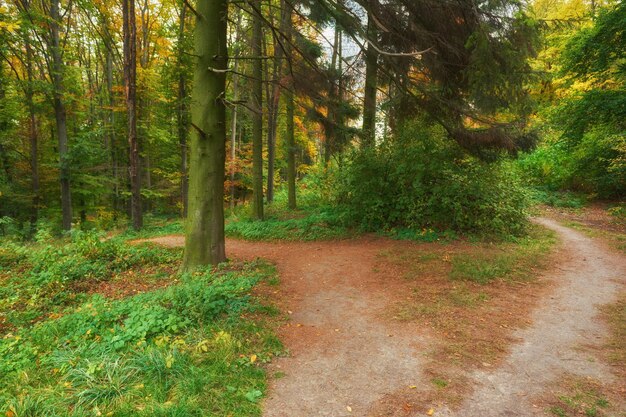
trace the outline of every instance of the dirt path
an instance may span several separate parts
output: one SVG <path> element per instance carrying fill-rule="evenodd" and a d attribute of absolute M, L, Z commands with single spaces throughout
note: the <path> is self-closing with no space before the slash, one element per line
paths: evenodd
<path fill-rule="evenodd" d="M 607 334 L 607 329 L 597 318 L 599 306 L 615 301 L 616 295 L 626 282 L 626 261 L 619 254 L 608 251 L 605 246 L 586 237 L 582 234 L 548 219 L 540 218 L 536 222 L 557 232 L 564 246 L 565 261 L 549 274 L 548 278 L 555 280 L 558 286 L 550 297 L 532 315 L 532 325 L 528 328 L 515 333 L 520 340 L 502 366 L 492 372 L 476 371 L 473 376 L 476 387 L 473 395 L 467 399 L 461 409 L 454 413 L 447 411 L 441 414 L 448 416 L 528 416 L 543 415 L 542 410 L 533 409 L 532 398 L 545 390 L 564 373 L 593 378 L 609 383 L 613 378 L 609 369 L 590 353 L 590 347 L 599 347 Z"/>
<path fill-rule="evenodd" d="M 435 342 L 426 331 L 411 323 L 390 320 L 388 312 L 393 303 L 407 295 L 407 284 L 389 270 L 378 270 L 381 251 L 407 244 L 381 239 L 360 239 L 352 241 L 305 243 L 257 243 L 228 240 L 227 247 L 229 256 L 243 259 L 268 258 L 277 264 L 282 282 L 278 302 L 291 316 L 290 323 L 279 331 L 291 356 L 275 360 L 270 370 L 276 376 L 264 405 L 264 417 L 365 416 L 413 416 L 422 415 L 396 404 L 391 407 L 387 404 L 392 393 L 428 385 L 423 375 L 426 354 Z M 611 302 L 626 277 L 626 263 L 622 256 L 607 253 L 604 247 L 579 233 L 542 218 L 539 223 L 557 232 L 564 244 L 564 263 L 547 277 L 556 281 L 556 289 L 533 314 L 533 325 L 516 333 L 519 341 L 501 367 L 490 372 L 476 372 L 470 376 L 477 386 L 460 410 L 452 412 L 444 406 L 436 409 L 435 415 L 459 416 L 534 416 L 542 414 L 543 410 L 533 409 L 530 398 L 545 389 L 549 383 L 564 372 L 593 376 L 606 381 L 611 372 L 600 362 L 591 358 L 587 350 L 580 350 L 581 345 L 599 344 L 607 332 L 596 318 L 598 305 Z M 177 246 L 182 244 L 181 238 L 166 237 L 152 240 L 158 243 Z"/>

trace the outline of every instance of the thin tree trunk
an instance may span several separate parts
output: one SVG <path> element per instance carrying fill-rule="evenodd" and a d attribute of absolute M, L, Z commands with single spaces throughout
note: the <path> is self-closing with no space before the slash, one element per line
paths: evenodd
<path fill-rule="evenodd" d="M 231 117 L 231 130 L 230 147 L 231 155 L 230 178 L 230 199 L 229 203 L 231 212 L 234 210 L 235 204 L 235 182 L 236 168 L 237 142 L 238 105 L 234 105 Z M 233 99 L 235 103 L 239 100 L 239 77 L 237 73 L 239 66 L 239 61 L 237 58 L 234 63 L 234 71 L 232 75 L 233 85 Z M 237 44 L 241 35 L 241 25 L 242 15 L 239 10 L 237 17 L 237 24 L 235 30 L 235 43 Z M 238 49 L 235 53 L 238 55 Z"/>
<path fill-rule="evenodd" d="M 328 166 L 330 162 L 337 137 L 337 103 L 339 95 L 339 82 L 342 74 L 336 74 L 337 70 L 337 63 L 339 59 L 339 52 L 341 36 L 341 30 L 339 27 L 337 22 L 335 22 L 335 30 L 332 57 L 331 60 L 331 70 L 332 76 L 329 94 L 329 99 L 327 121 L 328 126 L 325 130 L 324 159 L 325 166 Z"/>
<path fill-rule="evenodd" d="M 269 60 L 264 60 L 264 66 L 265 91 L 267 115 L 267 165 L 268 173 L 267 178 L 266 199 L 269 205 L 273 200 L 273 187 L 274 183 L 273 179 L 274 171 L 275 148 L 274 143 L 274 123 L 276 110 L 274 104 L 275 91 L 270 84 L 270 80 L 272 80 L 272 74 L 270 74 L 270 65 Z M 268 49 L 267 40 L 264 36 L 263 47 L 264 47 L 263 56 L 268 56 Z M 276 68 L 274 65 L 274 74 L 276 74 Z"/>
<path fill-rule="evenodd" d="M 113 208 L 115 212 L 119 211 L 119 201 L 120 203 L 119 188 L 118 159 L 116 148 L 115 115 L 114 107 L 115 103 L 115 97 L 113 91 L 113 60 L 111 46 L 110 44 L 107 48 L 106 63 L 106 78 L 108 102 L 109 108 L 107 114 L 107 124 L 109 139 L 109 153 L 110 157 L 111 171 L 113 178 Z"/>
<path fill-rule="evenodd" d="M 136 118 L 136 34 L 135 7 L 134 0 L 123 0 L 124 52 L 124 71 L 128 124 L 129 164 L 129 173 L 131 189 L 131 209 L 132 225 L 135 230 L 140 230 L 143 224 L 141 202 L 141 184 L 140 169 L 139 146 L 137 137 Z"/>
<path fill-rule="evenodd" d="M 253 141 L 253 216 L 257 219 L 263 219 L 264 215 L 263 210 L 263 157 L 262 153 L 263 145 L 263 104 L 262 100 L 263 92 L 262 76 L 263 77 L 262 59 L 253 59 L 252 78 L 252 96 L 254 112 L 252 116 Z M 261 57 L 262 53 L 262 38 L 263 38 L 261 17 L 254 11 L 253 24 L 252 51 L 254 57 Z M 258 13 L 261 12 L 260 2 L 256 2 Z"/>
<path fill-rule="evenodd" d="M 189 271 L 211 264 L 217 264 L 226 260 L 224 233 L 224 190 L 226 123 L 226 109 L 222 98 L 226 89 L 227 47 L 227 19 L 228 5 L 227 0 L 198 0 L 196 4 L 195 53 L 197 57 L 191 106 L 193 131 L 190 144 L 189 191 L 189 211 L 186 226 L 186 239 L 183 271 Z"/>
<path fill-rule="evenodd" d="M 378 53 L 370 43 L 366 52 L 366 65 L 365 88 L 364 96 L 362 136 L 362 144 L 366 147 L 371 147 L 375 145 L 376 127 L 377 88 L 378 78 Z M 367 35 L 371 43 L 377 41 L 376 31 L 371 14 L 368 13 Z"/>
<path fill-rule="evenodd" d="M 281 92 L 281 87 L 280 82 L 282 78 L 284 52 L 277 39 L 274 39 L 273 79 L 274 83 L 268 86 L 268 98 L 267 102 L 268 114 L 268 133 L 267 131 L 268 154 L 267 203 L 273 203 L 275 183 L 274 181 L 275 163 L 275 155 L 278 119 L 279 107 Z M 281 4 L 281 10 L 280 23 L 283 35 L 285 15 L 287 13 L 286 6 L 283 1 Z M 271 80 L 269 70 L 270 65 L 267 61 L 267 80 Z"/>
<path fill-rule="evenodd" d="M 183 207 L 183 217 L 187 217 L 188 209 L 188 184 L 187 161 L 188 124 L 186 96 L 187 92 L 185 71 L 184 64 L 184 39 L 187 7 L 183 1 L 181 3 L 178 44 L 178 67 L 179 72 L 178 83 L 178 111 L 177 118 L 179 142 L 181 158 L 180 168 L 181 182 L 180 186 L 181 194 L 181 200 Z"/>
<path fill-rule="evenodd" d="M 68 152 L 68 142 L 66 112 L 64 100 L 64 90 L 63 85 L 64 79 L 64 67 L 60 42 L 59 24 L 60 22 L 59 0 L 52 0 L 50 7 L 50 32 L 51 40 L 52 72 L 51 76 L 54 88 L 53 101 L 59 150 L 60 168 L 61 199 L 62 215 L 62 223 L 63 229 L 67 231 L 71 229 L 72 215 L 71 194 L 70 187 L 70 168 Z"/>
<path fill-rule="evenodd" d="M 285 90 L 286 114 L 286 137 L 287 159 L 288 209 L 296 209 L 297 205 L 296 197 L 296 169 L 295 154 L 296 150 L 295 143 L 295 131 L 294 126 L 295 108 L 293 75 L 289 74 L 287 78 L 288 85 Z M 286 38 L 285 44 L 286 46 L 286 57 L 288 62 L 291 62 L 292 54 L 291 44 L 293 27 L 292 22 L 292 15 L 290 7 L 286 0 L 281 0 L 281 6 L 283 15 L 281 21 L 282 30 Z"/>
<path fill-rule="evenodd" d="M 30 153 L 32 201 L 32 208 L 30 222 L 33 231 L 38 220 L 38 211 L 40 203 L 40 183 L 38 158 L 38 140 L 37 121 L 34 101 L 33 82 L 34 78 L 32 65 L 33 59 L 33 55 L 30 40 L 30 36 L 26 35 L 25 40 L 26 62 L 26 78 L 27 84 L 25 90 L 26 105 L 28 109 L 29 119 L 29 131 Z"/>
<path fill-rule="evenodd" d="M 13 183 L 13 176 L 10 168 L 11 166 L 7 152 L 2 143 L 0 143 L 0 163 L 2 164 L 2 168 L 5 174 L 6 179 L 9 184 Z M 6 93 L 6 82 L 9 79 L 4 77 L 4 62 L 0 62 L 0 115 L 3 115 Z M 9 119 L 4 117 L 0 118 L 0 131 L 8 130 L 9 124 Z M 0 207 L 0 218 L 3 213 Z"/>

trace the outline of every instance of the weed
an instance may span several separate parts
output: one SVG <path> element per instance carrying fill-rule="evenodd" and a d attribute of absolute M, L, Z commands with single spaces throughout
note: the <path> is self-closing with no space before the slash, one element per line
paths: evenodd
<path fill-rule="evenodd" d="M 258 365 L 282 353 L 282 346 L 270 329 L 268 313 L 272 309 L 260 305 L 251 292 L 258 282 L 276 282 L 275 268 L 259 262 L 219 268 L 181 276 L 165 273 L 179 258 L 181 252 L 146 245 L 130 246 L 121 238 L 102 240 L 95 234 L 78 233 L 63 241 L 54 241 L 28 246 L 28 251 L 15 246 L 20 256 L 3 263 L 9 270 L 1 288 L 0 329 L 6 333 L 0 339 L 0 414 L 23 416 L 63 416 L 80 417 L 88 415 L 149 416 L 260 415 L 259 401 L 265 390 L 265 371 Z M 75 284 L 94 280 L 111 280 L 118 274 L 131 272 L 139 266 L 148 266 L 170 282 L 171 286 L 119 299 L 110 299 L 99 294 L 75 296 L 70 290 Z M 259 361 L 250 361 L 251 354 L 257 355 Z"/>
<path fill-rule="evenodd" d="M 448 386 L 448 382 L 446 380 L 439 378 L 433 378 L 431 381 L 431 383 L 440 389 L 446 388 Z"/>
<path fill-rule="evenodd" d="M 559 381 L 559 389 L 553 397 L 548 399 L 549 405 L 548 409 L 551 414 L 560 417 L 570 417 L 582 415 L 590 417 L 612 416 L 615 409 L 607 397 L 605 392 L 606 388 L 601 383 L 590 378 L 584 378 L 569 376 L 565 376 L 562 381 Z"/>

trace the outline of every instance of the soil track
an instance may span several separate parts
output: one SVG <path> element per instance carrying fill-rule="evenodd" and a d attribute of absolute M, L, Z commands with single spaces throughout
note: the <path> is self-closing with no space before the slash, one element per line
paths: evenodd
<path fill-rule="evenodd" d="M 367 238 L 350 241 L 301 243 L 264 243 L 227 240 L 228 256 L 242 259 L 265 258 L 277 263 L 282 283 L 276 301 L 291 317 L 290 323 L 280 330 L 280 336 L 290 352 L 289 357 L 276 359 L 269 369 L 275 376 L 264 404 L 264 417 L 416 416 L 424 414 L 398 404 L 390 408 L 387 395 L 429 385 L 424 376 L 425 355 L 436 341 L 425 329 L 418 328 L 416 324 L 392 320 L 387 313 L 393 303 L 406 296 L 407 284 L 392 269 L 378 270 L 381 251 L 411 244 L 380 239 Z M 476 372 L 470 375 L 477 387 L 459 410 L 451 411 L 443 405 L 436 407 L 435 415 L 460 416 L 541 416 L 544 410 L 532 408 L 531 397 L 544 391 L 549 383 L 565 373 L 595 377 L 604 381 L 613 379 L 610 370 L 580 346 L 601 344 L 607 331 L 597 318 L 598 306 L 613 301 L 626 278 L 626 262 L 623 256 L 608 251 L 603 245 L 549 219 L 538 219 L 538 223 L 557 232 L 563 242 L 561 263 L 545 277 L 555 282 L 555 289 L 533 314 L 532 325 L 515 333 L 519 340 L 502 366 L 490 372 Z M 181 246 L 183 238 L 170 236 L 151 240 L 167 246 Z"/>

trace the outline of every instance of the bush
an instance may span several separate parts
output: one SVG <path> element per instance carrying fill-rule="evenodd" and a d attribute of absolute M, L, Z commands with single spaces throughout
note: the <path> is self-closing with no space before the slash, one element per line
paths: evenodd
<path fill-rule="evenodd" d="M 552 191 L 574 191 L 598 198 L 615 199 L 623 198 L 626 187 L 626 136 L 612 133 L 604 128 L 597 128 L 585 133 L 579 140 L 573 140 L 565 137 L 557 139 L 548 136 L 544 144 L 534 152 L 524 156 L 518 161 L 517 166 L 529 185 L 536 186 Z"/>
<path fill-rule="evenodd" d="M 350 219 L 366 230 L 376 230 L 403 227 L 414 229 L 432 228 L 440 230 L 451 230 L 486 235 L 517 235 L 523 233 L 527 224 L 527 194 L 511 173 L 507 162 L 487 163 L 467 155 L 453 142 L 448 139 L 442 130 L 414 123 L 406 126 L 399 135 L 376 149 L 358 152 L 353 155 L 345 172 L 338 175 L 339 190 L 338 201 L 346 205 Z"/>

